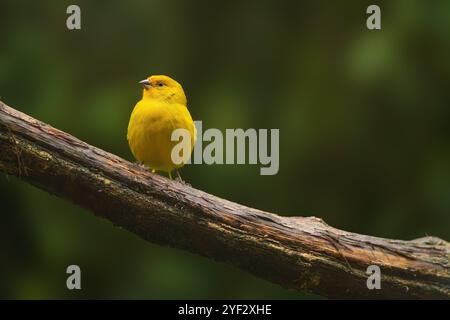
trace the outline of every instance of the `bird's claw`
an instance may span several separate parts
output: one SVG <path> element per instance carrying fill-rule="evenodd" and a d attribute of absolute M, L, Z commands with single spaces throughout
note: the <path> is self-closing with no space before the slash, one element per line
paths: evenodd
<path fill-rule="evenodd" d="M 155 170 L 153 169 L 151 169 L 145 165 L 141 163 L 136 162 L 137 166 L 141 168 L 151 172 L 151 173 L 155 173 Z"/>
<path fill-rule="evenodd" d="M 182 179 L 180 178 L 182 177 L 176 177 L 174 180 L 188 186 L 190 186 L 192 185 Z"/>

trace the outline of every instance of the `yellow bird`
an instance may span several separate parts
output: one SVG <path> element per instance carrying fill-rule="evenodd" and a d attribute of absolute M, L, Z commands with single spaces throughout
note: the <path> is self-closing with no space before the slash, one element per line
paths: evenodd
<path fill-rule="evenodd" d="M 171 140 L 172 132 L 177 129 L 185 129 L 190 133 L 191 141 L 191 154 L 196 140 L 196 128 L 187 107 L 187 100 L 182 86 L 176 81 L 168 76 L 160 75 L 153 75 L 139 82 L 143 87 L 143 95 L 141 100 L 136 104 L 129 120 L 127 137 L 130 148 L 134 156 L 139 163 L 151 169 L 152 172 L 159 171 L 167 172 L 172 180 L 172 170 L 182 167 L 185 163 L 177 164 L 174 163 L 171 156 L 173 147 L 180 142 Z"/>

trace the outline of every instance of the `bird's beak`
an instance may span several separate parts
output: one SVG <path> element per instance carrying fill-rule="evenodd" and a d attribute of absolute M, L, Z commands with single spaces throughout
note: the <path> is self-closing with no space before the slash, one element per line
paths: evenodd
<path fill-rule="evenodd" d="M 141 81 L 140 80 L 139 84 L 142 84 L 144 88 L 148 89 L 151 85 L 150 81 L 147 79 L 145 79 Z"/>

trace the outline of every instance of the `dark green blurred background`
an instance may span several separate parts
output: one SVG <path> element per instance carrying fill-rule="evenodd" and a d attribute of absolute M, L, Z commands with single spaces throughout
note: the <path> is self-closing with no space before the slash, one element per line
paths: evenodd
<path fill-rule="evenodd" d="M 181 173 L 195 187 L 240 203 L 285 215 L 317 215 L 333 226 L 350 231 L 391 238 L 409 239 L 430 235 L 450 239 L 450 1 L 265 1 L 0 1 L 0 97 L 7 104 L 108 151 L 133 161 L 125 138 L 129 114 L 142 93 L 138 81 L 151 74 L 167 74 L 181 82 L 187 92 L 191 114 L 207 128 L 280 128 L 280 170 L 277 176 L 259 176 L 259 166 L 186 166 Z M 1 219 L 0 226 L 0 298 L 305 298 L 310 296 L 288 291 L 232 267 L 175 249 L 153 245 L 75 206 L 1 173 L 0 180 Z M 82 28 L 79 32 L 66 29 L 66 7 L 74 2 L 82 8 Z M 67 291 L 65 268 L 72 263 L 82 268 L 82 291 Z M 366 27 L 366 7 L 376 3 L 382 7 L 382 31 L 369 31 Z"/>

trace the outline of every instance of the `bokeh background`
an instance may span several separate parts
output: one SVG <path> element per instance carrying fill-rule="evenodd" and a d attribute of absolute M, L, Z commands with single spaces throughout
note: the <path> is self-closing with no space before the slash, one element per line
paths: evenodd
<path fill-rule="evenodd" d="M 167 74 L 181 82 L 187 92 L 191 114 L 207 128 L 280 128 L 280 171 L 276 176 L 260 176 L 258 165 L 188 166 L 182 170 L 183 177 L 197 188 L 243 204 L 284 215 L 317 215 L 336 228 L 378 236 L 405 239 L 434 235 L 450 241 L 450 1 L 403 0 L 389 1 L 178 1 L 170 0 L 136 1 L 0 1 L 0 97 L 7 104 L 108 151 L 133 161 L 125 138 L 129 114 L 142 93 L 138 81 L 151 74 Z M 5 174 L 0 174 L 0 298 L 286 298 L 299 299 L 316 297 L 286 290 L 227 265 L 175 249 L 153 245 L 70 203 L 57 198 Z M 371 4 L 380 4 L 382 12 L 382 31 L 369 31 L 366 27 L 366 7 Z M 66 6 L 76 3 L 82 8 L 82 28 L 79 32 L 66 29 Z M 82 269 L 82 291 L 66 290 L 66 266 L 77 263 Z"/>

